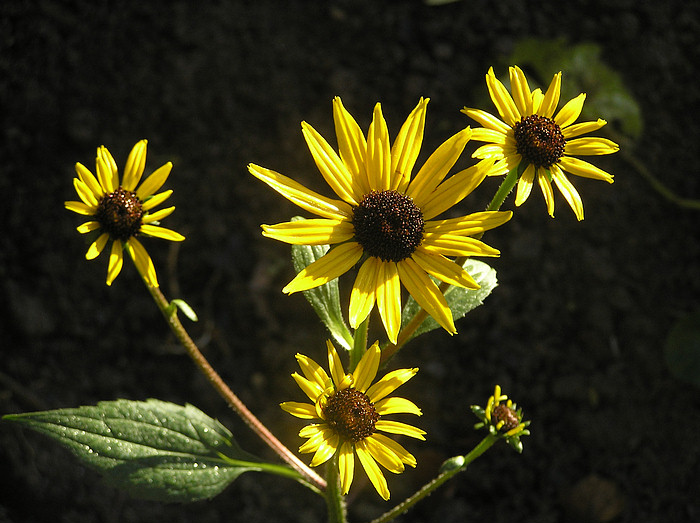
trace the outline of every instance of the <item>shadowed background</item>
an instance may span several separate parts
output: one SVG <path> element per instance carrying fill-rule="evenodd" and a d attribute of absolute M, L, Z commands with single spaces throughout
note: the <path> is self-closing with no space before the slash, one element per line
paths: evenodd
<path fill-rule="evenodd" d="M 591 160 L 616 176 L 614 185 L 575 178 L 587 217 L 579 224 L 560 195 L 552 221 L 537 188 L 509 223 L 484 236 L 503 256 L 494 261 L 500 284 L 483 306 L 458 323 L 457 337 L 438 330 L 411 343 L 391 365 L 422 369 L 400 392 L 420 405 L 425 415 L 415 423 L 428 431 L 428 442 L 403 441 L 419 460 L 418 468 L 388 479 L 393 502 L 383 503 L 358 471 L 351 495 L 351 521 L 374 517 L 433 477 L 443 459 L 469 451 L 479 440 L 468 405 L 485 402 L 498 382 L 533 422 L 521 456 L 500 444 L 406 516 L 403 521 L 640 522 L 689 521 L 700 518 L 698 389 L 672 377 L 664 363 L 664 341 L 674 322 L 698 308 L 700 292 L 698 212 L 681 209 L 660 197 L 627 161 L 632 154 L 678 195 L 700 198 L 697 168 L 700 4 L 689 2 L 606 1 L 544 2 L 469 0 L 435 7 L 413 2 L 290 1 L 204 2 L 103 2 L 47 1 L 0 4 L 0 195 L 0 277 L 2 336 L 0 351 L 0 414 L 67 407 L 120 398 L 190 402 L 228 426 L 246 450 L 275 459 L 218 398 L 175 343 L 129 260 L 111 288 L 105 286 L 107 255 L 88 263 L 83 257 L 88 246 L 75 230 L 82 218 L 63 209 L 63 201 L 76 199 L 71 182 L 77 160 L 93 170 L 96 146 L 107 145 L 122 171 L 128 152 L 139 139 L 148 138 L 147 174 L 169 160 L 175 164 L 167 184 L 177 211 L 163 223 L 188 237 L 181 245 L 146 238 L 166 296 L 188 300 L 201 319 L 190 330 L 216 368 L 256 414 L 291 448 L 298 447 L 300 422 L 278 409 L 281 401 L 303 399 L 291 378 L 297 350 L 323 362 L 325 333 L 301 294 L 285 298 L 280 290 L 292 276 L 288 245 L 261 238 L 259 224 L 283 221 L 300 211 L 246 172 L 249 161 L 278 171 L 330 196 L 303 141 L 299 123 L 306 119 L 334 145 L 331 99 L 337 94 L 366 131 L 374 104 L 381 100 L 392 138 L 421 95 L 431 97 L 420 164 L 442 141 L 472 122 L 458 111 L 465 105 L 495 111 L 486 95 L 484 75 L 492 64 L 503 78 L 512 52 L 521 39 L 564 37 L 572 44 L 596 43 L 603 62 L 618 74 L 640 107 L 645 131 L 624 153 Z M 0 426 L 0 522 L 324 521 L 324 502 L 301 486 L 259 474 L 245 474 L 213 501 L 181 506 L 138 501 L 111 488 L 51 441 L 6 423 Z M 485 208 L 498 184 L 489 179 L 455 209 L 465 214 Z M 523 63 L 532 87 L 550 82 Z M 621 132 L 625 123 L 613 121 L 597 135 Z"/>

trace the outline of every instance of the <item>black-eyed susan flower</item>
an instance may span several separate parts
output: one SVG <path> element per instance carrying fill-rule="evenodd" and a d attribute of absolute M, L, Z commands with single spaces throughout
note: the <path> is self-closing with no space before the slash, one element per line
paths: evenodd
<path fill-rule="evenodd" d="M 395 474 L 403 472 L 406 464 L 415 468 L 416 458 L 401 445 L 379 431 L 411 437 L 424 440 L 424 431 L 402 422 L 384 419 L 388 415 L 405 413 L 421 415 L 420 409 L 410 400 L 397 397 L 388 397 L 393 391 L 413 377 L 418 369 L 401 369 L 390 372 L 374 384 L 380 360 L 380 351 L 377 342 L 369 348 L 351 374 L 346 374 L 338 354 L 331 342 L 327 341 L 330 375 L 312 359 L 300 354 L 295 355 L 303 374 L 294 373 L 292 377 L 313 403 L 287 402 L 281 404 L 282 409 L 299 418 L 318 421 L 303 428 L 298 435 L 308 440 L 298 449 L 302 453 L 313 453 L 311 467 L 325 463 L 337 453 L 342 494 L 347 494 L 353 480 L 356 455 L 374 487 L 383 499 L 388 499 L 390 495 L 386 480 L 378 464 Z"/>
<path fill-rule="evenodd" d="M 139 186 L 145 168 L 147 141 L 142 140 L 133 147 L 128 157 L 121 182 L 116 164 L 110 152 L 103 146 L 97 148 L 96 177 L 81 163 L 75 164 L 78 178 L 74 178 L 74 186 L 81 201 L 65 201 L 65 209 L 94 218 L 78 226 L 77 231 L 83 234 L 94 232 L 98 234 L 86 253 L 86 259 L 94 259 L 103 251 L 108 242 L 112 241 L 106 283 L 110 286 L 120 272 L 123 264 L 123 249 L 127 250 L 141 275 L 150 286 L 159 287 L 153 263 L 146 250 L 136 237 L 140 235 L 158 237 L 173 241 L 181 241 L 185 238 L 175 231 L 159 226 L 158 222 L 172 213 L 176 207 L 171 207 L 151 212 L 156 207 L 162 203 L 172 194 L 172 189 L 155 194 L 167 179 L 172 167 L 172 162 L 167 163 L 155 171 Z"/>
<path fill-rule="evenodd" d="M 339 153 L 335 152 L 325 139 L 306 122 L 302 122 L 302 133 L 319 170 L 339 199 L 327 198 L 276 172 L 253 164 L 249 165 L 249 171 L 298 206 L 321 217 L 262 226 L 264 235 L 290 244 L 311 245 L 332 244 L 328 253 L 305 268 L 282 291 L 286 293 L 304 291 L 324 284 L 342 275 L 362 260 L 350 295 L 349 320 L 353 329 L 364 321 L 376 304 L 390 341 L 396 343 L 401 321 L 401 283 L 421 306 L 449 333 L 456 333 L 451 311 L 442 293 L 428 275 L 450 284 L 473 289 L 479 286 L 470 275 L 449 257 L 476 256 L 497 256 L 500 252 L 472 237 L 505 223 L 512 216 L 510 212 L 480 212 L 451 219 L 434 219 L 460 201 L 480 184 L 492 166 L 494 160 L 486 160 L 446 178 L 472 135 L 468 127 L 448 139 L 431 155 L 414 177 L 412 173 L 422 143 L 428 99 L 421 99 L 404 123 L 392 145 L 379 103 L 375 107 L 367 138 L 337 96 L 333 102 L 334 117 Z"/>
<path fill-rule="evenodd" d="M 617 144 L 605 138 L 580 136 L 597 130 L 606 125 L 607 121 L 600 119 L 588 122 L 574 123 L 580 116 L 586 96 L 583 92 L 568 102 L 554 115 L 559 102 L 561 85 L 561 72 L 555 74 L 545 94 L 540 89 L 530 90 L 527 80 L 521 69 L 516 66 L 509 69 L 511 89 L 511 94 L 490 68 L 485 78 L 490 96 L 499 113 L 500 119 L 482 110 L 465 107 L 462 111 L 484 127 L 473 129 L 472 140 L 487 142 L 473 153 L 473 157 L 481 159 L 488 158 L 497 160 L 491 175 L 501 175 L 520 167 L 523 171 L 518 181 L 515 203 L 518 207 L 529 197 L 535 178 L 543 194 L 549 215 L 554 217 L 553 181 L 574 212 L 578 220 L 582 220 L 584 216 L 582 199 L 565 173 L 613 183 L 613 176 L 601 169 L 574 156 L 601 155 L 615 153 L 619 148 Z"/>
<path fill-rule="evenodd" d="M 475 425 L 476 429 L 487 427 L 489 431 L 492 435 L 504 438 L 507 443 L 519 452 L 522 452 L 522 444 L 519 437 L 531 434 L 526 428 L 530 423 L 529 421 L 523 421 L 522 411 L 507 395 L 503 394 L 500 386 L 496 384 L 493 395 L 489 397 L 485 408 L 475 405 L 471 407 L 472 411 L 481 421 Z"/>

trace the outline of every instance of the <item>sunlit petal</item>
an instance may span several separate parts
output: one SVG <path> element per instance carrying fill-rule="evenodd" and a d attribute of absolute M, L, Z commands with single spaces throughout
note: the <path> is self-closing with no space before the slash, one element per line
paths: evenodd
<path fill-rule="evenodd" d="M 355 449 L 358 457 L 369 479 L 379 494 L 384 500 L 388 500 L 390 496 L 386 480 L 374 459 L 368 451 L 362 446 L 356 445 Z"/>
<path fill-rule="evenodd" d="M 172 169 L 172 162 L 168 162 L 159 168 L 146 178 L 136 191 L 137 196 L 142 200 L 144 200 L 160 189 L 169 176 Z"/>
<path fill-rule="evenodd" d="M 369 347 L 361 359 L 353 373 L 354 388 L 364 393 L 374 380 L 376 376 L 379 366 L 381 352 L 378 343 L 375 342 L 371 347 Z"/>
<path fill-rule="evenodd" d="M 341 243 L 351 239 L 354 235 L 354 226 L 350 221 L 333 219 L 310 219 L 286 222 L 274 225 L 262 225 L 264 236 L 295 245 L 321 245 Z"/>
<path fill-rule="evenodd" d="M 309 265 L 303 270 L 288 284 L 282 290 L 283 292 L 289 294 L 313 288 L 328 282 L 343 274 L 355 265 L 362 255 L 363 251 L 362 247 L 358 244 L 354 242 L 348 242 L 336 246 L 328 251 L 325 255 Z"/>
<path fill-rule="evenodd" d="M 351 327 L 355 328 L 366 319 L 376 302 L 376 292 L 378 284 L 378 277 L 382 262 L 378 258 L 370 257 L 362 264 L 359 270 L 352 289 L 351 293 L 349 309 L 349 322 Z"/>
<path fill-rule="evenodd" d="M 399 132 L 392 146 L 391 153 L 392 162 L 391 173 L 392 178 L 391 183 L 391 189 L 404 193 L 409 183 L 414 165 L 419 154 L 423 138 L 428 99 L 421 98 L 416 107 L 409 115 Z"/>
<path fill-rule="evenodd" d="M 395 262 L 382 262 L 380 266 L 381 271 L 378 275 L 376 294 L 376 299 L 381 318 L 390 342 L 396 343 L 401 322 L 401 289 L 400 282 Z"/>
<path fill-rule="evenodd" d="M 147 150 L 147 140 L 141 140 L 133 147 L 127 159 L 123 176 L 122 185 L 126 190 L 133 191 L 136 187 L 142 176 L 145 166 Z"/>

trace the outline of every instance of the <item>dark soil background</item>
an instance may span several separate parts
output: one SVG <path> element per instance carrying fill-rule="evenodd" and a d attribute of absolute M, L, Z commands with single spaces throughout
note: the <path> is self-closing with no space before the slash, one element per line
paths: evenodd
<path fill-rule="evenodd" d="M 421 367 L 421 373 L 400 391 L 423 406 L 427 442 L 406 442 L 419 459 L 418 468 L 389 479 L 394 503 L 434 476 L 443 459 L 468 451 L 479 439 L 468 405 L 483 403 L 499 382 L 533 421 L 522 456 L 500 444 L 401 520 L 414 522 L 700 522 L 700 395 L 698 389 L 672 378 L 664 363 L 664 341 L 674 322 L 698 308 L 700 293 L 698 214 L 665 201 L 628 163 L 633 155 L 678 195 L 700 198 L 697 152 L 700 61 L 700 2 L 467 0 L 437 7 L 416 2 L 288 1 L 193 2 L 5 1 L 0 4 L 0 194 L 0 277 L 1 281 L 0 414 L 93 404 L 101 400 L 154 398 L 196 405 L 228 426 L 247 450 L 274 459 L 212 391 L 174 341 L 128 260 L 112 288 L 105 287 L 106 255 L 87 263 L 83 238 L 74 231 L 82 218 L 64 210 L 62 201 L 76 198 L 71 182 L 77 160 L 93 169 L 96 146 L 107 145 L 122 169 L 130 148 L 141 138 L 149 139 L 147 173 L 171 159 L 175 165 L 168 183 L 177 210 L 164 224 L 188 236 L 182 245 L 146 239 L 167 297 L 187 299 L 201 318 L 190 330 L 214 365 L 250 407 L 290 448 L 298 447 L 300 422 L 279 411 L 278 402 L 302 397 L 291 379 L 297 350 L 322 361 L 325 333 L 302 296 L 283 297 L 281 287 L 292 277 L 288 246 L 261 237 L 259 224 L 285 220 L 299 211 L 246 172 L 249 161 L 272 168 L 330 195 L 306 148 L 298 124 L 306 119 L 333 143 L 331 100 L 337 94 L 366 130 L 374 103 L 381 100 L 392 138 L 421 95 L 430 97 L 423 161 L 440 142 L 471 122 L 458 111 L 465 105 L 494 109 L 485 97 L 484 76 L 490 65 L 505 75 L 507 57 L 522 37 L 566 37 L 572 45 L 589 41 L 602 46 L 601 60 L 618 73 L 641 107 L 645 128 L 640 140 L 619 154 L 594 160 L 616 176 L 614 185 L 579 178 L 574 181 L 584 200 L 587 219 L 579 224 L 560 196 L 555 220 L 548 217 L 537 190 L 509 223 L 484 238 L 503 254 L 494 262 L 501 283 L 483 306 L 458 323 L 457 337 L 437 330 L 408 346 L 391 365 Z M 0 426 L 0 522 L 115 522 L 324 521 L 324 502 L 301 486 L 261 474 L 246 474 L 214 500 L 188 505 L 165 505 L 133 499 L 111 488 L 48 439 L 6 423 Z M 359 473 L 351 493 L 351 521 L 367 520 L 394 505 L 383 503 Z M 498 182 L 488 180 L 457 209 L 466 213 L 485 207 Z M 531 84 L 547 85 L 549 78 L 531 77 Z"/>

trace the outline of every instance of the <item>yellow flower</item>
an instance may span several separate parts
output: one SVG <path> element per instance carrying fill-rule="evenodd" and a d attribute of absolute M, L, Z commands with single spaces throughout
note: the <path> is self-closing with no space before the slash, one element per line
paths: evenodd
<path fill-rule="evenodd" d="M 330 377 L 321 366 L 306 356 L 297 353 L 296 357 L 303 374 L 294 373 L 292 377 L 313 403 L 285 402 L 280 405 L 282 409 L 299 418 L 319 421 L 303 428 L 298 435 L 309 439 L 298 449 L 302 453 L 314 453 L 311 463 L 312 468 L 326 462 L 337 453 L 342 494 L 347 494 L 353 479 L 356 454 L 372 484 L 383 499 L 387 500 L 390 495 L 385 478 L 377 463 L 393 473 L 404 472 L 404 464 L 415 468 L 416 460 L 403 446 L 377 431 L 403 435 L 423 440 L 425 432 L 408 424 L 384 419 L 386 415 L 402 413 L 421 415 L 421 410 L 408 399 L 387 396 L 414 376 L 419 369 L 401 369 L 390 372 L 374 384 L 380 360 L 380 351 L 377 342 L 368 349 L 352 374 L 345 374 L 340 358 L 331 342 L 327 341 Z"/>
<path fill-rule="evenodd" d="M 174 231 L 158 226 L 158 222 L 172 213 L 176 207 L 169 207 L 152 213 L 148 212 L 162 203 L 172 194 L 172 189 L 154 195 L 170 175 L 172 163 L 168 162 L 154 172 L 137 188 L 145 168 L 147 141 L 142 139 L 133 148 L 128 157 L 122 181 L 120 182 L 116 164 L 112 156 L 104 146 L 97 148 L 96 168 L 97 178 L 81 163 L 75 164 L 78 178 L 74 178 L 74 186 L 81 201 L 65 201 L 65 209 L 95 218 L 82 224 L 77 229 L 82 235 L 96 230 L 99 234 L 86 253 L 86 259 L 94 259 L 102 252 L 108 241 L 112 241 L 106 284 L 110 286 L 120 272 L 123 264 L 123 248 L 128 251 L 142 277 L 152 286 L 159 287 L 154 266 L 150 257 L 141 243 L 136 239 L 137 235 L 152 236 L 174 241 L 182 241 L 185 237 Z"/>
<path fill-rule="evenodd" d="M 599 155 L 610 154 L 619 150 L 619 145 L 607 139 L 598 137 L 576 137 L 598 130 L 608 122 L 601 120 L 574 124 L 581 113 L 586 95 L 582 93 L 568 102 L 554 115 L 560 98 L 561 72 L 555 74 L 545 94 L 539 89 L 530 91 L 525 74 L 516 66 L 509 69 L 510 74 L 511 94 L 496 77 L 492 67 L 486 76 L 486 82 L 492 100 L 498 111 L 501 120 L 483 110 L 466 108 L 461 111 L 485 127 L 473 129 L 472 140 L 488 142 L 476 150 L 472 156 L 480 159 L 489 158 L 497 160 L 491 175 L 505 174 L 523 164 L 524 170 L 518 182 L 515 203 L 518 207 L 529 197 L 535 178 L 544 196 L 549 215 L 554 217 L 554 200 L 551 182 L 553 181 L 574 212 L 578 220 L 582 220 L 584 216 L 581 197 L 565 173 L 601 180 L 613 183 L 613 176 L 589 163 L 573 156 Z"/>
<path fill-rule="evenodd" d="M 505 223 L 512 216 L 511 212 L 481 212 L 449 219 L 433 219 L 460 201 L 480 184 L 492 166 L 494 160 L 486 160 L 446 178 L 473 133 L 468 127 L 448 139 L 432 154 L 412 179 L 412 172 L 422 141 L 428 99 L 421 99 L 403 125 L 392 146 L 379 103 L 375 107 L 367 139 L 337 96 L 333 102 L 334 117 L 339 153 L 335 152 L 325 139 L 306 122 L 302 122 L 302 132 L 318 168 L 326 181 L 340 199 L 327 198 L 276 172 L 253 164 L 249 165 L 249 171 L 291 201 L 319 218 L 263 226 L 263 235 L 292 244 L 313 245 L 328 244 L 335 245 L 328 253 L 301 271 L 282 291 L 288 293 L 307 290 L 324 284 L 347 272 L 364 257 L 352 289 L 349 308 L 349 322 L 354 329 L 364 321 L 376 304 L 390 341 L 396 344 L 401 322 L 401 283 L 427 313 L 451 334 L 456 332 L 451 311 L 442 293 L 428 275 L 453 285 L 473 289 L 479 286 L 465 270 L 448 257 L 475 256 L 497 256 L 500 252 L 472 237 Z"/>

